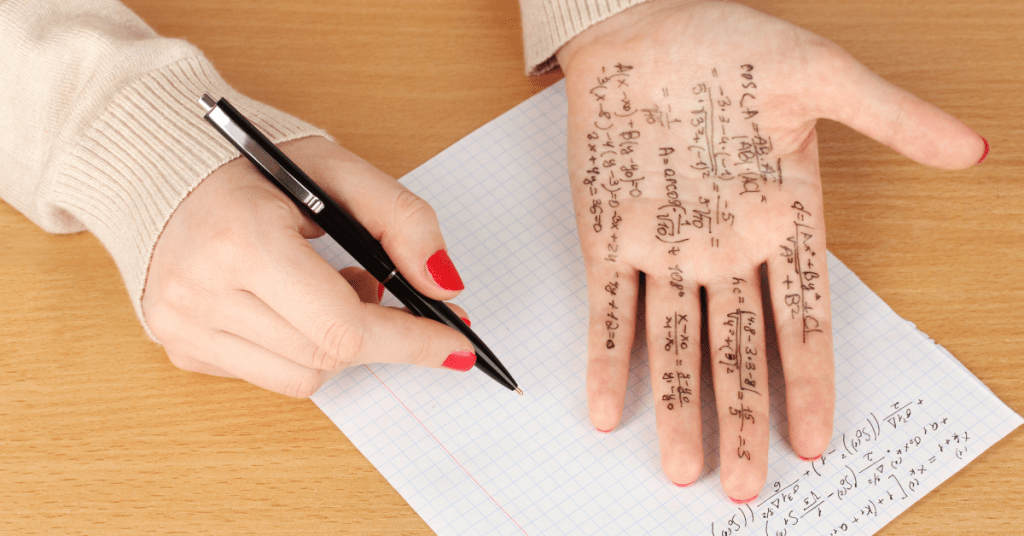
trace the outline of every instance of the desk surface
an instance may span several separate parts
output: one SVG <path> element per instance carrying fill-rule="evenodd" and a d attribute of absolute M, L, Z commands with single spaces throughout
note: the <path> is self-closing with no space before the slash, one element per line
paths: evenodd
<path fill-rule="evenodd" d="M 91 533 L 433 534 L 427 526 L 334 425 L 309 401 L 288 399 L 239 382 L 180 372 L 145 335 L 135 318 L 113 262 L 93 235 L 55 236 L 44 233 L 5 203 L 0 206 L 0 533 Z M 1024 210 L 1024 137 L 1020 136 L 1021 88 L 1024 84 L 1024 3 L 1020 0 L 910 0 L 906 1 L 766 0 L 758 7 L 835 40 L 879 74 L 964 119 L 991 142 L 992 152 L 983 166 L 960 172 L 942 172 L 920 167 L 840 125 L 818 123 L 830 249 L 900 314 L 947 348 L 1016 412 L 1024 412 L 1020 355 L 1024 338 Z M 224 0 L 198 3 L 163 0 L 127 0 L 128 4 L 163 35 L 186 38 L 203 49 L 231 84 L 247 94 L 324 127 L 344 145 L 399 178 L 468 133 L 560 78 L 559 73 L 531 79 L 522 74 L 520 28 L 516 0 L 335 0 Z M 1024 525 L 1024 509 L 1007 507 L 1024 495 L 1024 431 L 1017 430 L 885 528 L 881 534 L 1015 533 Z"/>

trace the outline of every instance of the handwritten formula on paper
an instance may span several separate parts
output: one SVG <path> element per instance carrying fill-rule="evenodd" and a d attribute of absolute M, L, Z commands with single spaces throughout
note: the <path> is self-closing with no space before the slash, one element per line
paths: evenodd
<path fill-rule="evenodd" d="M 769 378 L 771 394 L 768 482 L 757 500 L 738 508 L 726 498 L 719 482 L 718 430 L 712 396 L 684 402 L 700 403 L 710 421 L 705 430 L 706 472 L 686 489 L 674 486 L 661 471 L 654 413 L 657 405 L 680 404 L 697 377 L 673 377 L 652 391 L 643 340 L 634 349 L 624 422 L 612 435 L 595 432 L 586 414 L 587 286 L 567 181 L 565 86 L 559 82 L 459 142 L 402 179 L 402 183 L 436 207 L 440 223 L 467 287 L 457 302 L 473 315 L 474 327 L 526 388 L 527 396 L 508 401 L 485 375 L 391 365 L 356 366 L 338 375 L 312 398 L 437 534 L 497 536 L 699 534 L 718 536 L 871 535 L 1023 422 L 947 352 L 899 316 L 836 258 L 825 251 L 830 279 L 837 394 L 835 434 L 822 459 L 801 462 L 787 442 L 781 373 Z M 692 325 L 664 317 L 647 323 L 675 347 L 699 338 Z M 350 263 L 336 245 L 322 238 L 313 245 L 336 268 Z M 599 222 L 610 229 L 615 211 L 609 211 Z"/>
<path fill-rule="evenodd" d="M 737 508 L 736 513 L 726 519 L 711 524 L 709 533 L 715 536 L 732 536 L 742 534 L 764 534 L 768 536 L 788 536 L 809 529 L 818 534 L 833 536 L 860 532 L 858 527 L 876 518 L 887 508 L 906 509 L 905 499 L 914 501 L 924 494 L 922 486 L 937 478 L 936 465 L 943 466 L 963 460 L 971 447 L 971 432 L 956 425 L 948 416 L 932 416 L 925 411 L 929 405 L 925 399 L 896 401 L 871 413 L 857 429 L 845 432 L 836 440 L 840 445 L 830 449 L 797 477 L 788 482 L 778 481 L 770 482 L 761 499 Z M 823 526 L 822 520 L 834 527 Z"/>

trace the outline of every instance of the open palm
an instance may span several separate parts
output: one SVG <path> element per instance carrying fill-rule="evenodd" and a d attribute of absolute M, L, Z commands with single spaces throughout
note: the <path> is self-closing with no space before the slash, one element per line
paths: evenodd
<path fill-rule="evenodd" d="M 705 293 L 707 334 L 721 434 L 722 482 L 727 495 L 739 502 L 756 496 L 766 481 L 768 440 L 768 404 L 765 317 L 773 312 L 787 390 L 791 445 L 799 457 L 816 458 L 831 440 L 835 394 L 826 248 L 815 122 L 822 117 L 841 121 L 922 163 L 943 168 L 964 168 L 979 161 L 985 142 L 959 121 L 874 75 L 833 43 L 780 20 L 729 2 L 660 0 L 632 8 L 584 32 L 559 52 L 569 99 L 569 172 L 589 287 L 588 401 L 591 419 L 598 430 L 611 431 L 621 419 L 642 272 L 645 279 L 647 334 L 663 469 L 672 481 L 685 486 L 699 477 L 703 461 L 700 408 L 701 293 Z M 771 309 L 762 308 L 762 274 L 765 278 Z"/>

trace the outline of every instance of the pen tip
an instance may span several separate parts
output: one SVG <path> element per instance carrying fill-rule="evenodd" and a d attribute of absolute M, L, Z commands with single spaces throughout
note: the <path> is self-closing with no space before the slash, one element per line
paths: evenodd
<path fill-rule="evenodd" d="M 515 391 L 518 395 L 523 396 L 524 394 L 521 388 L 516 388 Z"/>

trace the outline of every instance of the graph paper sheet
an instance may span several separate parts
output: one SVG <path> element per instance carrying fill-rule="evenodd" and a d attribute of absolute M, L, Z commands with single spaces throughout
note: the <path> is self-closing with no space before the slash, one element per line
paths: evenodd
<path fill-rule="evenodd" d="M 738 507 L 727 500 L 719 483 L 718 432 L 710 385 L 703 384 L 705 472 L 697 483 L 685 489 L 675 486 L 661 473 L 650 384 L 643 344 L 634 350 L 625 411 L 621 426 L 609 435 L 595 431 L 587 416 L 585 385 L 587 303 L 584 273 L 566 179 L 564 87 L 560 82 L 468 136 L 401 180 L 436 207 L 451 255 L 468 287 L 457 301 L 472 314 L 473 327 L 502 360 L 527 393 L 523 398 L 510 393 L 478 371 L 464 373 L 391 365 L 359 367 L 343 372 L 315 395 L 313 399 L 439 535 L 499 535 L 766 534 L 771 536 L 872 534 L 1020 424 L 1021 420 L 953 357 L 896 314 L 836 258 L 829 256 L 836 357 L 837 405 L 834 438 L 822 460 L 802 463 L 788 445 L 784 394 L 779 359 L 770 359 L 771 435 L 767 486 L 755 502 Z M 352 263 L 329 238 L 313 244 L 336 267 Z"/>

